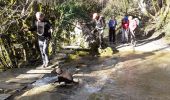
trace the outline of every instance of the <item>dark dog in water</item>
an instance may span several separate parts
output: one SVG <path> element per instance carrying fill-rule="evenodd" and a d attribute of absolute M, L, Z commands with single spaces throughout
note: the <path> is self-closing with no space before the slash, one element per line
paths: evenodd
<path fill-rule="evenodd" d="M 75 82 L 73 79 L 73 78 L 72 74 L 67 71 L 65 71 L 60 68 L 57 68 L 54 70 L 54 74 L 55 72 L 58 76 L 58 80 L 55 82 L 59 82 L 60 85 L 60 82 L 64 82 L 66 84 L 72 84 L 73 83 L 78 84 L 78 82 Z"/>

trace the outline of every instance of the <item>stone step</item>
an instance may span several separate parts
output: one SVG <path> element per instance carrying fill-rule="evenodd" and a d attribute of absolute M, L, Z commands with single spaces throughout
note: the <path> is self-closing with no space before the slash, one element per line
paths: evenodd
<path fill-rule="evenodd" d="M 21 74 L 15 78 L 20 79 L 38 79 L 43 77 L 45 75 L 43 74 Z"/>
<path fill-rule="evenodd" d="M 23 88 L 24 88 L 24 86 L 20 84 L 13 84 L 5 83 L 1 83 L 0 85 L 0 89 L 13 90 L 19 90 Z"/>
<path fill-rule="evenodd" d="M 5 100 L 16 93 L 21 91 L 28 86 L 33 83 L 37 80 L 42 78 L 47 74 L 51 73 L 58 64 L 60 62 L 54 62 L 55 64 L 56 65 L 52 64 L 53 65 L 46 67 L 48 68 L 44 68 L 40 66 L 34 69 L 27 70 L 25 73 L 26 74 L 21 74 L 15 77 L 3 82 L 3 84 L 1 84 L 2 82 L 0 84 L 0 89 L 5 90 L 3 91 L 2 91 L 0 96 L 0 100 Z"/>
<path fill-rule="evenodd" d="M 23 86 L 25 85 L 22 86 L 10 85 L 3 85 L 2 89 L 1 90 L 0 94 L 8 94 L 12 95 L 18 93 L 27 87 L 27 85 Z M 1 86 L 2 86 L 2 85 L 1 84 Z M 15 86 L 16 86 L 16 87 L 15 88 Z M 0 88 L 1 88 L 1 87 L 0 86 Z"/>
<path fill-rule="evenodd" d="M 24 84 L 29 84 L 34 82 L 35 81 L 37 80 L 35 79 L 18 79 L 14 78 L 16 79 L 11 79 L 5 82 L 9 83 L 13 83 Z"/>
<path fill-rule="evenodd" d="M 44 74 L 51 73 L 52 69 L 33 69 L 35 70 L 30 70 L 25 73 L 32 74 Z"/>
<path fill-rule="evenodd" d="M 62 48 L 67 49 L 78 49 L 82 47 L 78 46 L 62 46 Z"/>
<path fill-rule="evenodd" d="M 32 83 L 38 79 L 42 78 L 45 74 L 31 74 L 27 73 L 29 74 L 21 74 L 15 78 L 13 79 L 11 79 L 5 82 L 9 83 L 17 83 L 24 84 L 28 84 Z"/>
<path fill-rule="evenodd" d="M 0 100 L 7 100 L 11 95 L 12 94 L 0 94 Z"/>

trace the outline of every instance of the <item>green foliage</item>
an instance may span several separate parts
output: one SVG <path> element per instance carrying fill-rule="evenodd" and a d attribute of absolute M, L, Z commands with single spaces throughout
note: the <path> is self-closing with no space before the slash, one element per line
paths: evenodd
<path fill-rule="evenodd" d="M 107 4 L 106 3 L 106 7 L 103 9 L 103 13 L 107 16 L 111 16 L 113 15 L 116 16 L 120 16 L 118 15 L 124 16 L 124 15 L 129 13 L 132 9 L 133 8 L 135 8 L 137 4 L 134 2 L 132 1 L 134 0 L 109 0 Z"/>
<path fill-rule="evenodd" d="M 37 11 L 41 11 L 45 13 L 46 17 L 52 22 L 54 29 L 53 37 L 49 48 L 49 54 L 52 55 L 56 52 L 54 51 L 59 50 L 64 40 L 65 41 L 69 42 L 69 39 L 70 31 L 73 30 L 75 20 L 80 20 L 89 21 L 91 18 L 88 16 L 93 12 L 99 11 L 99 7 L 97 2 L 92 0 L 63 0 L 65 1 L 59 0 L 27 0 L 14 0 L 0 0 L 0 17 L 1 17 L 0 21 L 1 25 L 0 30 L 1 35 L 5 38 L 0 38 L 0 44 L 1 50 L 5 51 L 0 53 L 0 66 L 5 68 L 9 68 L 22 66 L 22 63 L 25 64 L 25 62 L 29 63 L 40 58 L 39 53 L 37 41 L 37 37 L 34 33 L 28 32 L 23 32 L 20 30 L 24 27 L 28 27 L 31 26 L 32 22 L 35 18 L 35 15 L 34 15 Z"/>
<path fill-rule="evenodd" d="M 169 26 L 170 28 L 170 23 L 167 23 L 163 28 L 166 33 L 166 35 L 169 39 L 170 35 L 170 30 Z"/>
<path fill-rule="evenodd" d="M 88 15 L 90 15 L 98 9 L 97 3 L 95 1 L 91 0 L 67 0 L 64 2 L 56 3 L 53 9 L 52 7 L 50 12 L 52 12 L 53 13 L 55 20 L 53 21 L 55 29 L 53 34 L 54 36 L 52 40 L 56 42 L 53 44 L 59 43 L 63 44 L 63 42 L 65 43 L 69 43 L 70 41 L 70 31 L 73 31 L 73 29 L 75 26 L 75 21 L 82 21 L 87 22 L 91 20 L 91 16 Z M 53 49 L 54 52 L 57 49 Z M 56 47 L 61 47 L 59 46 L 53 46 Z M 91 3 L 88 3 L 89 2 Z"/>

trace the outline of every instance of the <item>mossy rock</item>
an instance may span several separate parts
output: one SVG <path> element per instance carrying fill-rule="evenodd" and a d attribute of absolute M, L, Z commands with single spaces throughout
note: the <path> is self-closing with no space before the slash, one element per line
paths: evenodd
<path fill-rule="evenodd" d="M 98 51 L 101 57 L 102 55 L 102 57 L 109 56 L 113 56 L 113 51 L 111 47 L 108 47 L 104 49 L 100 49 L 99 47 Z"/>
<path fill-rule="evenodd" d="M 67 59 L 66 60 L 66 61 L 70 61 L 80 59 L 78 58 L 84 56 L 89 55 L 89 52 L 85 51 L 78 51 L 73 54 L 69 54 Z"/>
<path fill-rule="evenodd" d="M 77 50 L 76 55 L 83 56 L 89 55 L 89 52 L 85 51 L 78 51 Z"/>
<path fill-rule="evenodd" d="M 80 55 L 74 54 L 69 54 L 68 59 L 71 60 L 76 60 L 79 56 Z"/>

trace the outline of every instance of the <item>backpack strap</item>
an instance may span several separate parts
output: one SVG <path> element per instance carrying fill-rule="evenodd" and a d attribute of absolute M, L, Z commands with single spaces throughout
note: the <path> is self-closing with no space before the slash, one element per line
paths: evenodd
<path fill-rule="evenodd" d="M 102 24 L 103 28 L 105 28 L 106 24 L 105 25 L 105 20 L 103 16 L 100 16 L 100 19 L 99 19 Z"/>

